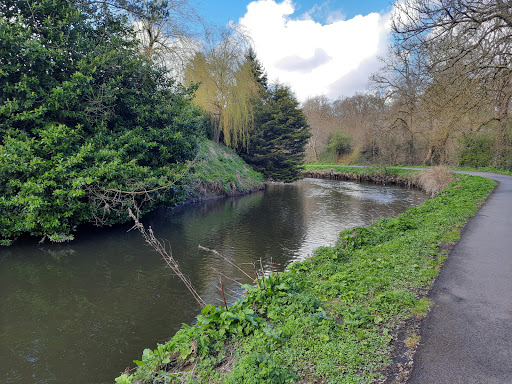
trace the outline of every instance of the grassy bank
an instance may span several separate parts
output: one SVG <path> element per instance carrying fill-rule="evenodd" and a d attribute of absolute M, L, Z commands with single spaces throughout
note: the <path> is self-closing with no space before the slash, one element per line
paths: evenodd
<path fill-rule="evenodd" d="M 263 176 L 254 170 L 249 166 L 231 149 L 224 146 L 218 145 L 208 139 L 203 139 L 200 143 L 200 149 L 198 155 L 194 164 L 190 171 L 190 175 L 186 182 L 189 186 L 188 191 L 189 200 L 200 199 L 219 196 L 230 196 L 248 192 L 263 188 Z"/>
<path fill-rule="evenodd" d="M 447 167 L 453 170 L 469 171 L 482 172 L 488 172 L 507 175 L 512 175 L 512 170 L 503 169 L 492 167 L 482 167 L 478 168 L 470 167 L 452 166 Z M 364 172 L 371 173 L 378 172 L 378 170 L 385 170 L 391 172 L 395 169 L 401 169 L 407 171 L 409 171 L 401 167 L 407 167 L 422 168 L 427 169 L 432 167 L 420 165 L 416 165 L 412 166 L 408 165 L 399 165 L 391 167 L 387 167 L 376 165 L 374 166 L 365 166 L 366 171 Z M 313 163 L 315 164 L 309 164 L 305 166 L 305 170 L 313 170 L 324 171 L 330 167 L 332 168 L 332 164 Z M 354 166 L 348 165 L 336 165 L 335 170 L 339 172 L 342 168 L 343 171 L 348 170 L 347 173 L 354 169 L 358 169 L 359 168 Z"/>
<path fill-rule="evenodd" d="M 501 169 L 493 167 L 482 167 L 478 168 L 466 167 L 450 167 L 451 169 L 456 170 L 469 171 L 484 172 L 488 172 L 507 175 L 512 175 L 512 171 L 504 169 Z"/>
<path fill-rule="evenodd" d="M 418 173 L 418 171 L 405 169 L 380 167 L 353 167 L 347 166 L 332 168 L 320 165 L 318 166 L 306 166 L 302 173 L 303 177 L 322 178 L 337 180 L 346 180 L 360 182 L 368 182 L 384 184 L 394 184 L 409 187 L 419 187 L 416 178 L 412 176 Z"/>
<path fill-rule="evenodd" d="M 406 369 L 393 363 L 393 357 L 399 357 L 407 364 L 418 341 L 414 325 L 428 311 L 429 303 L 425 296 L 444 262 L 450 245 L 458 241 L 461 229 L 494 187 L 494 182 L 483 178 L 460 175 L 453 183 L 423 205 L 411 208 L 395 219 L 382 219 L 370 226 L 342 231 L 336 246 L 319 248 L 311 258 L 291 265 L 286 272 L 272 275 L 252 286 L 245 286 L 247 293 L 229 309 L 206 307 L 198 317 L 196 326 L 184 326 L 170 341 L 152 350 L 145 350 L 136 370 L 127 372 L 116 379 L 116 383 L 280 383 L 291 382 L 360 383 L 401 381 L 406 375 Z M 353 173 L 365 174 L 369 170 L 356 168 Z"/>

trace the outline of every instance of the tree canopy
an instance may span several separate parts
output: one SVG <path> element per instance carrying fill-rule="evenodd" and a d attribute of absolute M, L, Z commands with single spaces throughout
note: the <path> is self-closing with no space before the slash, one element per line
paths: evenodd
<path fill-rule="evenodd" d="M 408 0 L 397 3 L 392 22 L 396 52 L 401 52 L 410 59 L 422 64 L 411 71 L 417 78 L 422 78 L 423 90 L 421 100 L 425 106 L 423 120 L 435 118 L 432 125 L 435 133 L 430 139 L 425 163 L 430 163 L 435 152 L 442 162 L 446 162 L 446 152 L 449 139 L 457 136 L 469 134 L 467 121 L 463 122 L 466 127 L 457 123 L 467 119 L 474 128 L 474 134 L 483 132 L 484 136 L 490 132 L 494 138 L 493 166 L 509 166 L 511 162 L 512 134 L 510 130 L 510 110 L 512 99 L 512 10 L 510 2 L 499 0 L 484 1 L 476 0 L 441 0 L 434 2 L 426 0 Z"/>
<path fill-rule="evenodd" d="M 392 37 L 388 52 L 382 59 L 382 67 L 370 77 L 368 92 L 332 101 L 324 97 L 311 98 L 304 103 L 304 109 L 314 134 L 307 147 L 308 161 L 327 161 L 321 157 L 329 151 L 329 137 L 336 132 L 352 139 L 351 153 L 342 157 L 343 162 L 399 164 L 487 165 L 512 170 L 512 9 L 511 2 L 496 0 L 483 1 L 479 0 L 405 0 L 394 3 L 391 17 Z"/>
<path fill-rule="evenodd" d="M 210 35 L 201 51 L 197 52 L 185 70 L 185 82 L 191 84 L 198 84 L 195 101 L 210 118 L 212 129 L 212 139 L 218 143 L 223 141 L 227 146 L 238 149 L 247 147 L 251 128 L 253 121 L 253 98 L 258 96 L 258 85 L 254 80 L 252 63 L 246 59 L 247 45 L 246 37 L 236 29 L 222 29 L 218 36 Z"/>

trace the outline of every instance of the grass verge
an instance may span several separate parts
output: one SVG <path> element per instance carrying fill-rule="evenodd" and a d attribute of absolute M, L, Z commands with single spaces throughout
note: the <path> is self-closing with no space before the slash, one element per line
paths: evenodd
<path fill-rule="evenodd" d="M 135 372 L 127 372 L 116 379 L 116 383 L 314 383 L 378 383 L 391 382 L 401 375 L 393 370 L 393 354 L 402 347 L 401 355 L 410 357 L 419 340 L 414 327 L 408 332 L 405 328 L 428 312 L 429 302 L 425 297 L 446 257 L 447 251 L 443 245 L 458 242 L 461 229 L 483 201 L 493 190 L 495 183 L 485 178 L 459 175 L 452 184 L 420 206 L 411 208 L 395 219 L 382 219 L 369 226 L 342 231 L 336 246 L 318 248 L 311 258 L 292 264 L 285 273 L 275 273 L 253 286 L 245 286 L 247 293 L 228 309 L 206 307 L 198 317 L 196 326 L 184 326 L 171 340 L 153 350 L 146 348 Z"/>
<path fill-rule="evenodd" d="M 507 175 L 512 175 L 512 171 L 508 170 L 501 169 L 493 167 L 482 167 L 478 168 L 466 167 L 450 167 L 451 169 L 456 170 L 469 171 L 484 172 L 488 172 Z"/>

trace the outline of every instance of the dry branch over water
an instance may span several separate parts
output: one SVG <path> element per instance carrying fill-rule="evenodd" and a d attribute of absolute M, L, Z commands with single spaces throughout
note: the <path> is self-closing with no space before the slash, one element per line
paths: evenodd
<path fill-rule="evenodd" d="M 129 215 L 134 221 L 134 225 L 132 229 L 136 229 L 141 233 L 147 244 L 149 244 L 163 259 L 176 276 L 178 276 L 192 295 L 197 303 L 203 308 L 207 305 L 194 288 L 189 278 L 185 275 L 182 272 L 177 261 L 173 258 L 171 250 L 166 248 L 154 235 L 152 228 L 150 227 L 146 230 L 144 226 L 130 209 L 128 209 Z"/>

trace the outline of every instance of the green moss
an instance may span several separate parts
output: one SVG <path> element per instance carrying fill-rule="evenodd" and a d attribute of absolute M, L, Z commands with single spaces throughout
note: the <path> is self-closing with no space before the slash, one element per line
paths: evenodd
<path fill-rule="evenodd" d="M 150 353 L 145 352 L 141 365 L 133 375 L 118 378 L 120 383 L 186 382 L 251 383 L 323 382 L 336 383 L 367 383 L 382 379 L 385 367 L 391 363 L 392 346 L 391 341 L 401 325 L 410 317 L 425 315 L 430 302 L 418 294 L 431 286 L 446 256 L 440 249 L 441 244 L 459 232 L 461 224 L 467 222 L 494 187 L 494 182 L 485 178 L 462 175 L 454 183 L 420 206 L 411 208 L 395 219 L 382 219 L 367 227 L 342 231 L 336 246 L 319 248 L 311 258 L 290 265 L 286 272 L 269 276 L 262 287 L 246 286 L 247 293 L 228 310 L 212 308 L 198 316 L 198 324 L 193 327 L 186 326 L 169 342 Z M 197 344 L 196 357 L 191 352 L 192 339 Z M 180 369 L 171 367 L 189 367 Z"/>

